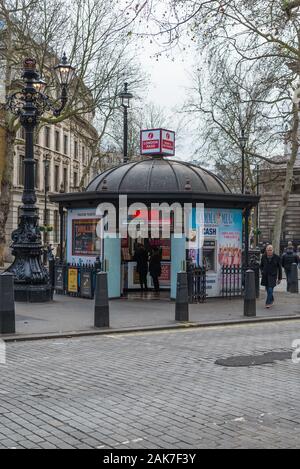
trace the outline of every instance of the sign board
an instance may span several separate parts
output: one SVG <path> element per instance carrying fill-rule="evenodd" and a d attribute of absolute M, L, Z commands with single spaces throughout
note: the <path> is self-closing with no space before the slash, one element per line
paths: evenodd
<path fill-rule="evenodd" d="M 71 293 L 78 293 L 78 269 L 76 268 L 69 268 L 68 271 L 68 292 Z"/>
<path fill-rule="evenodd" d="M 64 291 L 64 268 L 61 266 L 56 266 L 55 269 L 55 289 L 58 291 Z"/>
<path fill-rule="evenodd" d="M 82 271 L 84 272 L 81 272 L 80 287 L 80 292 L 82 297 L 87 298 L 92 298 L 93 295 L 92 290 L 92 272 L 90 271 L 91 272 L 85 271 L 87 272 Z"/>
<path fill-rule="evenodd" d="M 97 237 L 97 225 L 101 217 L 96 214 L 96 208 L 84 208 L 80 209 L 68 209 L 67 226 L 67 262 L 71 264 L 86 264 L 91 265 L 95 263 L 98 255 L 102 261 L 102 255 L 103 251 L 102 246 L 102 239 Z"/>
<path fill-rule="evenodd" d="M 141 130 L 140 135 L 140 147 L 141 155 L 153 155 L 170 156 L 174 156 L 175 152 L 175 132 L 169 130 L 163 129 L 149 129 L 145 130 Z"/>
<path fill-rule="evenodd" d="M 235 267 L 240 268 L 242 263 L 242 210 L 236 209 L 227 209 L 205 208 L 202 222 L 199 227 L 196 218 L 195 209 L 192 210 L 194 214 L 190 223 L 190 230 L 197 232 L 198 227 L 203 234 L 202 241 L 199 246 L 193 246 L 189 253 L 189 256 L 196 265 L 205 265 L 207 270 L 206 277 L 206 283 L 207 295 L 210 297 L 220 296 L 222 289 L 222 267 Z M 238 283 L 238 277 L 235 282 Z"/>

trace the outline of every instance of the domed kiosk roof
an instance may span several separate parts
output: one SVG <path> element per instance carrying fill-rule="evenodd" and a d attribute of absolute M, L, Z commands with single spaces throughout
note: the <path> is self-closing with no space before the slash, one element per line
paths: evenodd
<path fill-rule="evenodd" d="M 231 194 L 230 190 L 222 180 L 209 171 L 193 164 L 176 160 L 157 158 L 157 157 L 134 162 L 127 163 L 107 170 L 95 177 L 86 188 L 86 192 L 100 192 L 105 191 L 124 194 L 129 193 L 176 193 L 185 192 L 224 194 Z"/>

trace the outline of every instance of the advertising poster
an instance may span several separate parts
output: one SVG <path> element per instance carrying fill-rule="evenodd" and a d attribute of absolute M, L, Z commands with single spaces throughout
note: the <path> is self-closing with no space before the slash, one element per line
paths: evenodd
<path fill-rule="evenodd" d="M 77 293 L 78 291 L 78 269 L 76 268 L 69 268 L 68 271 L 68 292 L 71 293 Z"/>
<path fill-rule="evenodd" d="M 82 272 L 81 275 L 81 296 L 87 298 L 92 298 L 92 276 L 91 272 Z"/>
<path fill-rule="evenodd" d="M 67 225 L 67 262 L 73 264 L 94 264 L 98 255 L 102 259 L 103 247 L 102 249 L 103 240 L 98 238 L 96 229 L 101 217 L 96 215 L 96 208 L 92 208 L 90 209 L 72 209 L 68 210 Z"/>
<path fill-rule="evenodd" d="M 162 261 L 161 266 L 161 275 L 159 278 L 160 285 L 163 286 L 170 287 L 171 281 L 171 264 L 169 263 L 163 263 Z"/>
<path fill-rule="evenodd" d="M 55 289 L 59 291 L 63 291 L 64 289 L 64 272 L 63 267 L 61 267 L 57 266 L 55 269 Z"/>
<path fill-rule="evenodd" d="M 207 296 L 220 296 L 222 287 L 222 276 L 221 274 L 222 266 L 231 267 L 240 267 L 242 260 L 242 210 L 236 209 L 212 209 L 204 208 L 204 222 L 202 227 L 195 226 L 195 217 L 193 217 L 193 223 L 191 229 L 201 229 L 203 236 L 203 247 L 194 247 L 189 252 L 190 259 L 196 264 L 205 266 L 207 273 Z"/>
<path fill-rule="evenodd" d="M 98 252 L 97 247 L 97 236 L 96 231 L 98 219 L 84 219 L 86 220 L 78 219 L 72 219 L 72 256 L 97 256 Z"/>

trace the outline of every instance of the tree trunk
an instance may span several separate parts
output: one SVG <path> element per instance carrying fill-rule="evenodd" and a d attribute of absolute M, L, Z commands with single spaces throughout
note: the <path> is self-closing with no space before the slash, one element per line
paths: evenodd
<path fill-rule="evenodd" d="M 293 181 L 293 171 L 299 147 L 298 136 L 299 119 L 299 115 L 298 104 L 293 104 L 293 127 L 291 133 L 292 148 L 291 155 L 287 163 L 286 171 L 285 182 L 282 192 L 282 197 L 281 202 L 278 208 L 275 216 L 274 227 L 273 239 L 272 241 L 275 252 L 279 254 L 280 250 L 280 243 L 282 228 L 282 221 L 287 208 L 288 202 L 292 187 Z"/>
<path fill-rule="evenodd" d="M 10 209 L 11 193 L 13 175 L 14 155 L 14 142 L 16 137 L 15 132 L 10 132 L 2 128 L 2 129 L 5 134 L 5 145 L 2 147 L 3 169 L 0 186 L 1 193 L 0 200 L 0 266 L 4 266 L 4 258 L 6 243 L 6 225 L 9 212 Z"/>

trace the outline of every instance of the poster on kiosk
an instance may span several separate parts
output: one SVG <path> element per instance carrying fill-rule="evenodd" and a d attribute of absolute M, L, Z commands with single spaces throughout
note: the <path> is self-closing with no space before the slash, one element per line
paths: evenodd
<path fill-rule="evenodd" d="M 67 219 L 67 228 L 68 232 L 67 237 L 67 262 L 71 264 L 85 264 L 87 265 L 96 263 L 96 258 L 99 257 L 102 261 L 103 253 L 103 239 L 99 238 L 97 234 L 97 227 L 101 217 L 97 212 L 95 208 L 89 208 L 85 209 L 69 209 Z"/>
<path fill-rule="evenodd" d="M 207 280 L 206 285 L 207 295 L 210 297 L 216 297 L 221 295 L 222 287 L 222 267 L 241 267 L 242 261 L 242 210 L 236 209 L 228 209 L 204 208 L 204 213 L 201 219 L 201 228 L 197 222 L 193 208 L 193 215 L 191 219 L 191 230 L 197 232 L 200 228 L 202 235 L 197 237 L 199 243 L 197 247 L 189 250 L 189 258 L 195 265 L 204 266 L 206 269 L 206 276 Z"/>

